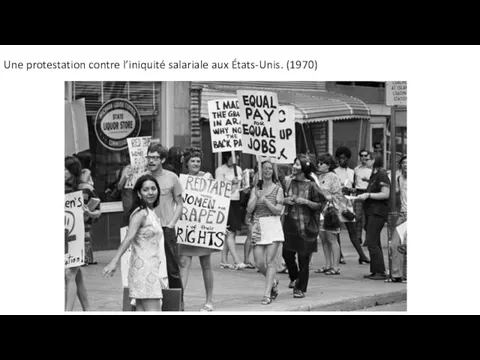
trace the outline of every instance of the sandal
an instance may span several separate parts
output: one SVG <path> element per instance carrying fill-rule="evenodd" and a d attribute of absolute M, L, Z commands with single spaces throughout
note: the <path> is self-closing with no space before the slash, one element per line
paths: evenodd
<path fill-rule="evenodd" d="M 220 268 L 223 269 L 235 269 L 235 266 L 231 264 L 227 263 L 220 263 Z"/>
<path fill-rule="evenodd" d="M 323 267 L 319 269 L 317 269 L 316 268 L 315 273 L 325 273 L 330 270 L 331 270 L 331 268 Z"/>
<path fill-rule="evenodd" d="M 245 269 L 254 269 L 256 268 L 252 263 L 248 262 L 243 264 L 245 264 Z"/>
<path fill-rule="evenodd" d="M 204 304 L 202 308 L 201 307 L 200 312 L 211 312 L 213 311 L 213 307 L 212 305 Z"/>
<path fill-rule="evenodd" d="M 267 305 L 271 304 L 272 301 L 270 297 L 266 296 L 264 296 L 261 302 L 262 305 Z"/>
<path fill-rule="evenodd" d="M 332 268 L 328 270 L 325 273 L 325 275 L 340 275 L 340 270 L 339 268 L 335 269 Z"/>

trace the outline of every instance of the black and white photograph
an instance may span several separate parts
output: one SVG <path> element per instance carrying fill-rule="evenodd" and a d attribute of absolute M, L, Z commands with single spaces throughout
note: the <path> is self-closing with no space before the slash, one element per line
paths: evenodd
<path fill-rule="evenodd" d="M 372 81 L 165 81 L 65 81 L 65 197 L 77 190 L 83 198 L 84 213 L 74 223 L 84 229 L 84 237 L 72 242 L 67 219 L 65 223 L 65 311 L 162 311 L 212 312 L 271 311 L 345 311 L 366 310 L 383 305 L 390 311 L 407 311 L 407 81 L 378 82 Z M 65 217 L 70 216 L 71 201 L 66 200 Z M 97 203 L 88 206 L 91 199 L 98 199 Z"/>

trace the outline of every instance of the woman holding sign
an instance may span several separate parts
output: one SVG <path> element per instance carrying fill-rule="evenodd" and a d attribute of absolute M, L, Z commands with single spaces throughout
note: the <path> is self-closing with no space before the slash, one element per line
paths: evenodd
<path fill-rule="evenodd" d="M 215 174 L 215 180 L 228 181 L 232 182 L 232 190 L 227 225 L 227 232 L 226 241 L 222 253 L 222 257 L 220 265 L 221 268 L 234 269 L 240 270 L 246 268 L 246 264 L 242 263 L 236 251 L 236 232 L 241 229 L 241 223 L 240 194 L 240 190 L 242 187 L 242 169 L 236 165 L 238 163 L 239 157 L 237 153 L 235 153 L 236 160 L 235 163 L 231 152 L 223 152 L 222 157 L 223 165 L 217 168 Z M 228 252 L 230 252 L 236 265 L 228 264 Z"/>
<path fill-rule="evenodd" d="M 262 162 L 262 170 L 263 180 L 259 181 L 256 187 L 252 189 L 247 209 L 248 214 L 254 212 L 253 219 L 251 241 L 254 248 L 254 257 L 256 265 L 259 270 L 266 278 L 266 283 L 264 296 L 261 305 L 269 305 L 278 295 L 278 280 L 274 278 L 276 271 L 276 256 L 280 242 L 284 241 L 280 216 L 283 210 L 283 188 L 279 185 L 273 170 L 273 164 L 269 161 Z"/>
<path fill-rule="evenodd" d="M 209 312 L 213 311 L 213 305 L 212 300 L 214 280 L 211 264 L 211 253 L 217 250 L 215 250 L 208 248 L 178 244 L 179 257 L 180 261 L 180 272 L 183 286 L 185 291 L 187 284 L 188 278 L 193 256 L 198 256 L 200 261 L 206 293 L 206 301 L 200 311 L 205 312 Z M 203 153 L 201 149 L 194 147 L 186 149 L 184 153 L 184 162 L 187 168 L 189 175 L 203 177 L 207 179 L 213 179 L 213 176 L 208 172 L 200 171 L 203 160 Z"/>
<path fill-rule="evenodd" d="M 160 195 L 160 190 L 157 180 L 151 175 L 140 176 L 133 189 L 133 201 L 127 235 L 121 244 L 112 260 L 103 270 L 103 276 L 113 276 L 123 253 L 131 246 L 131 257 L 128 278 L 130 298 L 135 299 L 137 311 L 161 311 L 162 289 L 168 288 L 168 279 L 166 267 L 166 259 L 164 247 L 164 237 L 161 223 L 154 210 L 159 203 Z"/>
<path fill-rule="evenodd" d="M 283 246 L 283 256 L 287 266 L 289 275 L 291 282 L 289 287 L 293 289 L 293 294 L 294 298 L 304 298 L 308 283 L 309 277 L 309 263 L 313 252 L 317 252 L 317 237 L 319 233 L 319 212 L 325 199 L 315 182 L 311 174 L 315 172 L 315 167 L 306 155 L 300 153 L 294 161 L 293 169 L 293 179 L 291 180 L 286 192 L 287 196 L 284 200 L 284 204 L 286 204 L 283 228 L 285 236 L 285 242 Z M 299 269 L 294 259 L 297 252 Z"/>
<path fill-rule="evenodd" d="M 86 288 L 84 283 L 82 271 L 80 266 L 65 268 L 65 311 L 73 311 L 77 295 L 84 311 L 89 311 L 90 309 Z M 72 156 L 67 156 L 65 159 L 65 194 L 77 191 L 81 181 L 82 166 L 78 159 Z M 84 207 L 85 217 L 92 216 L 96 215 L 86 207 Z M 99 209 L 94 211 L 99 213 Z"/>

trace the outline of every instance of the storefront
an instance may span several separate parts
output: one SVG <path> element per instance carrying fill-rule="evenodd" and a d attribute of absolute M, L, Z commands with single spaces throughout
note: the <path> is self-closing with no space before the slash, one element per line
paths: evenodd
<path fill-rule="evenodd" d="M 91 171 L 96 190 L 102 201 L 102 215 L 92 228 L 94 234 L 93 249 L 98 250 L 117 249 L 120 242 L 120 226 L 123 209 L 120 195 L 115 189 L 117 180 L 121 170 L 129 161 L 126 137 L 134 137 L 151 136 L 153 141 L 160 141 L 167 149 L 173 146 L 185 146 L 190 143 L 189 110 L 189 82 L 136 82 L 120 81 L 90 82 L 78 81 L 65 83 L 65 98 L 68 102 L 83 99 L 86 117 L 89 149 L 92 161 Z"/>

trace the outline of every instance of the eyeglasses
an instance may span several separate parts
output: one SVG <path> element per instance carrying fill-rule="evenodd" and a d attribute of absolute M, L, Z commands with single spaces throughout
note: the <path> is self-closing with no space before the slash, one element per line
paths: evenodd
<path fill-rule="evenodd" d="M 153 160 L 157 161 L 161 159 L 161 157 L 159 156 L 146 156 L 146 159 L 149 160 Z"/>
<path fill-rule="evenodd" d="M 368 154 L 361 154 L 360 157 L 367 157 L 370 155 Z"/>

